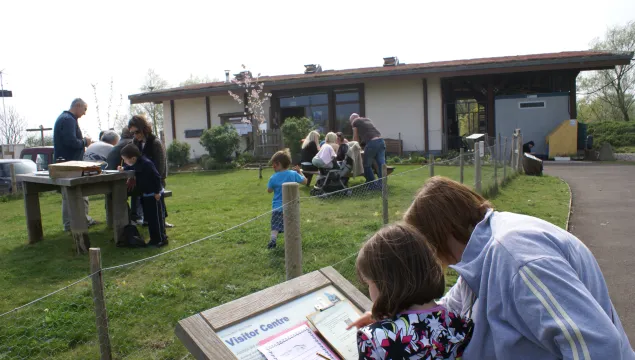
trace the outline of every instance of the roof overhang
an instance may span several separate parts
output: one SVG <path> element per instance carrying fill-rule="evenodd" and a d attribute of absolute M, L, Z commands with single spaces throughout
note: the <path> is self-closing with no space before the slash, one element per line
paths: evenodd
<path fill-rule="evenodd" d="M 618 65 L 628 65 L 633 57 L 633 52 L 626 53 L 586 56 L 575 56 L 571 57 L 503 62 L 488 62 L 473 64 L 445 65 L 441 63 L 439 66 L 427 66 L 423 64 L 418 68 L 401 68 L 397 66 L 391 69 L 379 68 L 360 69 L 349 74 L 344 71 L 324 72 L 307 76 L 302 74 L 282 76 L 273 76 L 262 79 L 268 91 L 272 91 L 297 87 L 307 87 L 322 86 L 340 83 L 352 83 L 367 79 L 392 77 L 399 78 L 425 77 L 431 75 L 441 77 L 452 77 L 540 71 L 567 70 L 580 71 L 610 69 Z M 127 96 L 132 104 L 151 102 L 158 103 L 169 100 L 192 98 L 214 95 L 232 90 L 239 90 L 240 87 L 232 83 L 223 84 L 213 83 L 207 87 L 203 85 L 196 88 L 177 88 L 145 93 L 136 94 Z"/>

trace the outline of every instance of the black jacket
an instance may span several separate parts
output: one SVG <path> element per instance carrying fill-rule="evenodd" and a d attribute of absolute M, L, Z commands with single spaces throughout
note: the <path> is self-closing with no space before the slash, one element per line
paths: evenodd
<path fill-rule="evenodd" d="M 65 161 L 79 161 L 83 160 L 84 153 L 86 144 L 81 131 L 79 127 L 77 118 L 70 111 L 64 111 L 57 119 L 54 126 L 53 140 L 54 150 L 54 161 L 60 157 L 65 159 Z"/>
<path fill-rule="evenodd" d="M 310 142 L 306 147 L 301 149 L 301 162 L 304 162 L 311 163 L 313 159 L 318 152 L 318 150 L 317 146 L 314 142 Z"/>
<path fill-rule="evenodd" d="M 165 151 L 161 142 L 155 135 L 151 134 L 146 138 L 147 142 L 142 149 L 140 142 L 136 139 L 134 139 L 134 144 L 138 146 L 143 155 L 153 162 L 156 168 L 160 175 L 163 181 L 166 177 L 166 156 Z"/>
<path fill-rule="evenodd" d="M 112 170 L 116 170 L 118 166 L 122 165 L 121 151 L 124 146 L 132 142 L 132 139 L 122 139 L 113 147 L 108 155 L 107 160 L 108 165 L 107 169 Z"/>
<path fill-rule="evenodd" d="M 133 166 L 125 165 L 124 170 L 135 170 L 136 189 L 142 194 L 155 194 L 160 193 L 163 188 L 161 182 L 161 178 L 157 170 L 152 161 L 151 161 L 144 156 L 141 156 Z"/>

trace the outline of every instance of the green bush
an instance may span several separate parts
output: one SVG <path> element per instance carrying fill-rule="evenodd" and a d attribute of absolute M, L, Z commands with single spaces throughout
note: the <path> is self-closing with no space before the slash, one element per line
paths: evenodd
<path fill-rule="evenodd" d="M 211 158 L 209 155 L 210 154 L 204 154 L 198 159 L 198 163 L 202 166 L 204 166 L 207 160 Z"/>
<path fill-rule="evenodd" d="M 190 146 L 188 143 L 175 140 L 168 146 L 167 153 L 168 161 L 175 166 L 180 167 L 188 163 L 190 152 Z"/>
<path fill-rule="evenodd" d="M 200 138 L 200 143 L 208 152 L 211 157 L 219 163 L 227 163 L 231 162 L 232 156 L 239 146 L 240 140 L 240 136 L 235 128 L 230 125 L 226 124 L 221 126 L 216 126 L 206 130 Z"/>
<path fill-rule="evenodd" d="M 609 121 L 605 122 L 593 122 L 588 124 L 588 134 L 593 136 L 593 146 L 598 149 L 604 142 L 608 143 L 614 147 L 622 147 L 635 145 L 635 123 L 631 122 L 613 121 Z"/>
<path fill-rule="evenodd" d="M 245 153 L 242 153 L 237 157 L 236 162 L 239 166 L 241 166 L 254 162 L 254 158 L 252 153 L 248 152 L 243 152 Z"/>
<path fill-rule="evenodd" d="M 402 159 L 400 157 L 396 156 L 392 157 L 387 159 L 387 164 L 392 165 L 398 164 L 402 163 Z"/>
<path fill-rule="evenodd" d="M 215 159 L 213 158 L 209 158 L 205 161 L 204 165 L 204 169 L 207 170 L 225 170 L 232 169 L 236 168 L 236 163 L 232 162 L 219 162 Z"/>
<path fill-rule="evenodd" d="M 306 137 L 310 131 L 314 129 L 313 121 L 305 117 L 299 118 L 292 117 L 285 119 L 284 123 L 281 128 L 284 143 L 289 149 L 293 157 L 294 156 L 299 156 L 301 151 L 301 143 L 300 141 Z"/>

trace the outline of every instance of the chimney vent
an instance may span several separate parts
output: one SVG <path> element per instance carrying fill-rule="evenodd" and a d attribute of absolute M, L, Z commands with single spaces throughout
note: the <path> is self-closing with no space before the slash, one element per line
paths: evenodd
<path fill-rule="evenodd" d="M 394 57 L 387 57 L 383 58 L 384 62 L 383 66 L 385 67 L 388 66 L 395 66 L 399 65 L 399 61 L 398 58 L 393 56 Z"/>
<path fill-rule="evenodd" d="M 308 65 L 304 65 L 305 67 L 305 74 L 309 74 L 322 72 L 322 69 L 320 65 L 318 64 L 310 64 Z"/>
<path fill-rule="evenodd" d="M 228 83 L 230 82 L 230 70 L 225 70 L 226 79 L 225 82 Z"/>
<path fill-rule="evenodd" d="M 251 78 L 253 77 L 250 71 L 246 70 L 244 70 L 237 74 L 234 74 L 235 80 L 238 81 L 242 81 L 244 80 L 246 75 L 247 75 Z"/>

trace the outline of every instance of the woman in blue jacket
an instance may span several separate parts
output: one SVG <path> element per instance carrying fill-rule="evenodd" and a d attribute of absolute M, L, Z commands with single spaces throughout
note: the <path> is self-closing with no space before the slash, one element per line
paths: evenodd
<path fill-rule="evenodd" d="M 441 301 L 449 309 L 471 317 L 475 324 L 473 336 L 463 355 L 463 360 L 480 359 L 581 359 L 635 359 L 634 353 L 610 298 L 603 275 L 592 253 L 579 239 L 555 225 L 533 217 L 512 213 L 494 211 L 492 205 L 481 196 L 465 186 L 447 178 L 433 177 L 427 181 L 417 194 L 413 203 L 404 216 L 404 220 L 419 229 L 434 248 L 440 261 L 458 272 L 460 278 Z"/>

